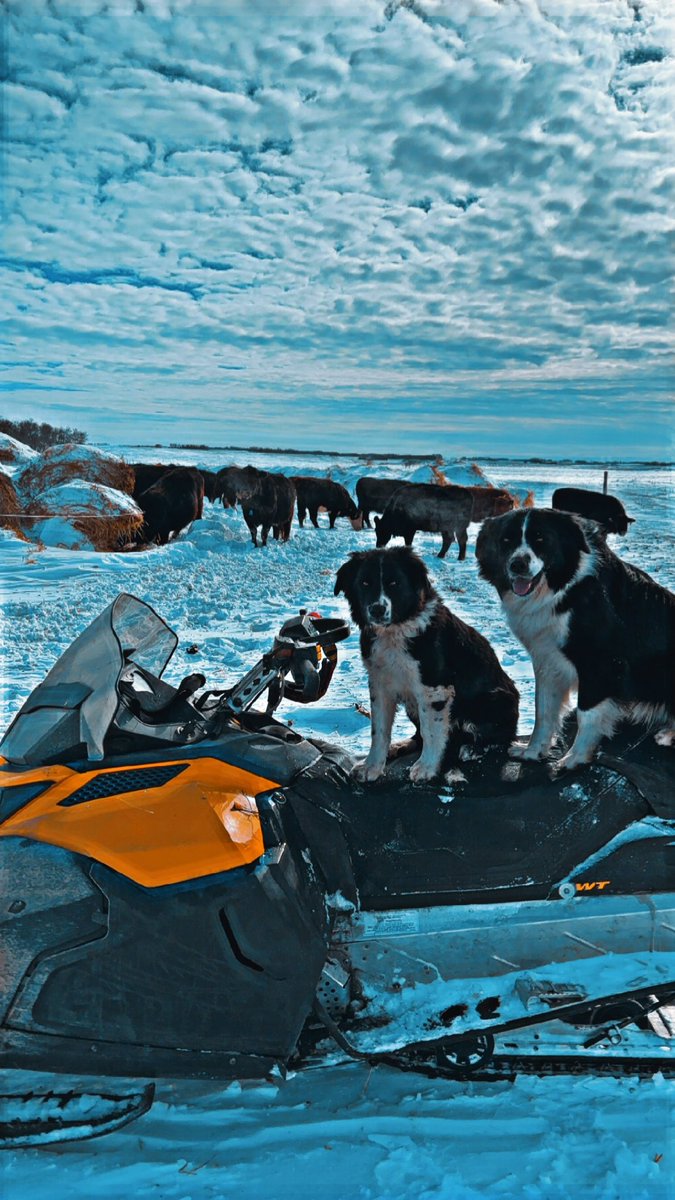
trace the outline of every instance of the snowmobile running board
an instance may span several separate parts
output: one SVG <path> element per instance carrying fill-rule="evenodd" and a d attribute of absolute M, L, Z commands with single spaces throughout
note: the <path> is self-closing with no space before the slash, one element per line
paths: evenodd
<path fill-rule="evenodd" d="M 656 996 L 651 988 L 609 996 L 589 1006 L 587 1001 L 555 1005 L 549 1012 L 487 1029 L 446 1036 L 441 1040 L 413 1044 L 390 1051 L 364 1053 L 351 1043 L 320 1002 L 315 999 L 314 1012 L 318 1020 L 341 1049 L 351 1058 L 373 1066 L 384 1065 L 434 1078 L 485 1081 L 514 1078 L 519 1074 L 551 1075 L 556 1074 L 603 1074 L 647 1077 L 659 1072 L 665 1076 L 675 1076 L 675 1056 L 644 1054 L 640 1036 L 628 1032 L 633 1026 L 675 1003 L 675 988 Z M 546 1032 L 543 1038 L 535 1031 L 533 1042 L 526 1048 L 506 1039 L 543 1026 Z M 597 1016 L 590 1026 L 574 1026 L 574 1018 L 588 1014 L 590 1008 Z M 636 1007 L 628 1015 L 612 1016 L 612 1012 L 632 1005 Z M 563 1025 L 550 1036 L 546 1037 L 550 1027 Z M 495 1050 L 496 1038 L 502 1044 Z"/>

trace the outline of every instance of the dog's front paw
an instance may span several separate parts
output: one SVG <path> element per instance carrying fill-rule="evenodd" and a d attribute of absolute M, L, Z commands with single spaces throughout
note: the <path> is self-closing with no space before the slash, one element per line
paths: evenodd
<path fill-rule="evenodd" d="M 463 762 L 476 761 L 480 760 L 481 756 L 475 746 L 467 743 L 464 743 L 459 750 L 459 759 Z"/>
<path fill-rule="evenodd" d="M 432 780 L 437 774 L 437 768 L 432 764 L 423 762 L 423 759 L 419 759 L 410 767 L 409 778 L 412 783 L 425 782 Z"/>
<path fill-rule="evenodd" d="M 665 747 L 670 747 L 675 746 L 675 728 L 671 727 L 667 727 L 658 731 L 654 735 L 654 741 L 659 745 Z"/>
<path fill-rule="evenodd" d="M 459 768 L 449 768 L 444 775 L 445 782 L 449 785 L 457 783 L 466 783 L 467 781 L 466 777 Z"/>
<path fill-rule="evenodd" d="M 541 761 L 547 758 L 549 753 L 548 749 L 540 745 L 529 743 L 513 742 L 508 751 L 508 756 L 512 759 L 520 761 Z"/>
<path fill-rule="evenodd" d="M 351 773 L 352 777 L 358 782 L 373 782 L 380 778 L 384 772 L 384 766 L 377 763 L 370 762 L 366 758 L 363 762 L 356 764 Z"/>
<path fill-rule="evenodd" d="M 553 773 L 557 775 L 562 772 L 572 771 L 586 765 L 590 764 L 593 760 L 594 754 L 592 750 L 582 754 L 574 752 L 574 746 L 569 751 L 552 765 Z"/>

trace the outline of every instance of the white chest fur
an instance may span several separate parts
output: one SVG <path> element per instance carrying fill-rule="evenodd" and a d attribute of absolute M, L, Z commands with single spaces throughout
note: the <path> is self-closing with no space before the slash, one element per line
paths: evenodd
<path fill-rule="evenodd" d="M 369 755 L 361 770 L 361 778 L 376 779 L 384 768 L 389 745 L 394 714 L 399 703 L 403 703 L 410 718 L 419 728 L 422 739 L 422 753 L 410 770 L 411 781 L 433 778 L 440 768 L 450 726 L 454 691 L 452 685 L 428 687 L 423 684 L 419 661 L 410 653 L 406 640 L 427 627 L 434 613 L 427 610 L 417 618 L 404 624 L 378 628 L 367 662 L 372 711 L 372 740 Z"/>
<path fill-rule="evenodd" d="M 404 626 L 395 625 L 381 629 L 373 643 L 367 665 L 371 692 L 379 693 L 383 692 L 396 702 L 408 705 L 412 701 L 418 702 L 423 691 L 418 661 L 412 657 L 407 646 L 407 634 Z"/>
<path fill-rule="evenodd" d="M 553 662 L 576 678 L 576 674 L 572 663 L 562 652 L 569 635 L 570 612 L 556 613 L 555 608 L 557 597 L 543 582 L 530 597 L 520 597 L 508 592 L 502 601 L 506 617 L 513 632 L 530 653 L 535 667 Z"/>
<path fill-rule="evenodd" d="M 531 595 L 523 598 L 509 593 L 502 600 L 504 610 L 512 630 L 531 655 L 535 677 L 535 725 L 527 747 L 512 747 L 514 757 L 537 759 L 546 756 L 557 733 L 562 715 L 569 701 L 570 693 L 578 689 L 578 679 L 576 669 L 563 650 L 568 638 L 570 619 L 570 613 L 556 613 L 555 606 L 557 597 L 543 581 Z"/>

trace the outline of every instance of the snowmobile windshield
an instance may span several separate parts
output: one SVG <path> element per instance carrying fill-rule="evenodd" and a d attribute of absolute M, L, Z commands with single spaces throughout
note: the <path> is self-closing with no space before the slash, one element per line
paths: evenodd
<path fill-rule="evenodd" d="M 147 604 L 128 594 L 120 594 L 69 647 L 26 701 L 0 744 L 0 753 L 10 762 L 36 766 L 84 743 L 88 759 L 101 759 L 104 755 L 103 744 L 118 706 L 118 683 L 121 672 L 132 663 L 156 677 L 161 676 L 177 645 L 178 637 Z"/>

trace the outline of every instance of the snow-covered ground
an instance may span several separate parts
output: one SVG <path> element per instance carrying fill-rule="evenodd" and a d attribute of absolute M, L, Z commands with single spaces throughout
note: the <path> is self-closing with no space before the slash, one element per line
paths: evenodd
<path fill-rule="evenodd" d="M 96 1142 L 8 1153 L 2 1165 L 6 1197 L 175 1197 L 179 1200 L 237 1196 L 239 1200 L 320 1196 L 330 1200 L 466 1200 L 486 1196 L 556 1200 L 574 1193 L 598 1200 L 664 1200 L 675 1193 L 675 1148 L 672 1081 L 597 1079 L 519 1079 L 513 1084 L 454 1084 L 350 1064 L 252 1086 L 159 1082 L 154 1109 L 135 1124 Z M 172 681 L 200 668 L 213 688 L 231 683 L 266 649 L 280 623 L 302 606 L 346 617 L 344 600 L 333 597 L 335 571 L 351 550 L 374 546 L 374 531 L 354 532 L 345 519 L 333 530 L 294 526 L 289 544 L 254 549 L 239 513 L 205 503 L 204 519 L 167 546 L 143 553 L 109 554 L 38 548 L 0 530 L 0 581 L 4 629 L 0 713 L 2 729 L 68 643 L 122 590 L 148 601 L 181 637 L 166 676 Z M 664 585 L 674 587 L 673 476 L 667 468 L 624 464 L 610 467 L 609 488 L 637 521 L 613 547 Z M 439 538 L 417 535 L 416 548 L 428 562 L 443 600 L 489 638 L 521 691 L 522 729 L 530 727 L 533 710 L 533 681 L 529 657 L 506 629 L 494 592 L 478 578 L 471 537 L 466 563 L 457 563 L 455 546 L 444 561 L 437 560 Z M 356 636 L 340 646 L 340 665 L 321 705 L 280 709 L 297 727 L 340 742 L 355 754 L 366 753 L 369 724 L 354 706 L 368 697 Z M 362 473 L 420 478 L 419 464 L 294 456 L 116 447 L 129 460 L 188 462 L 214 469 L 236 460 L 295 474 L 327 472 L 351 488 Z M 548 506 L 554 488 L 565 483 L 602 490 L 602 466 L 502 462 L 481 464 L 488 479 Z M 444 466 L 448 479 L 469 482 L 468 463 Z"/>

